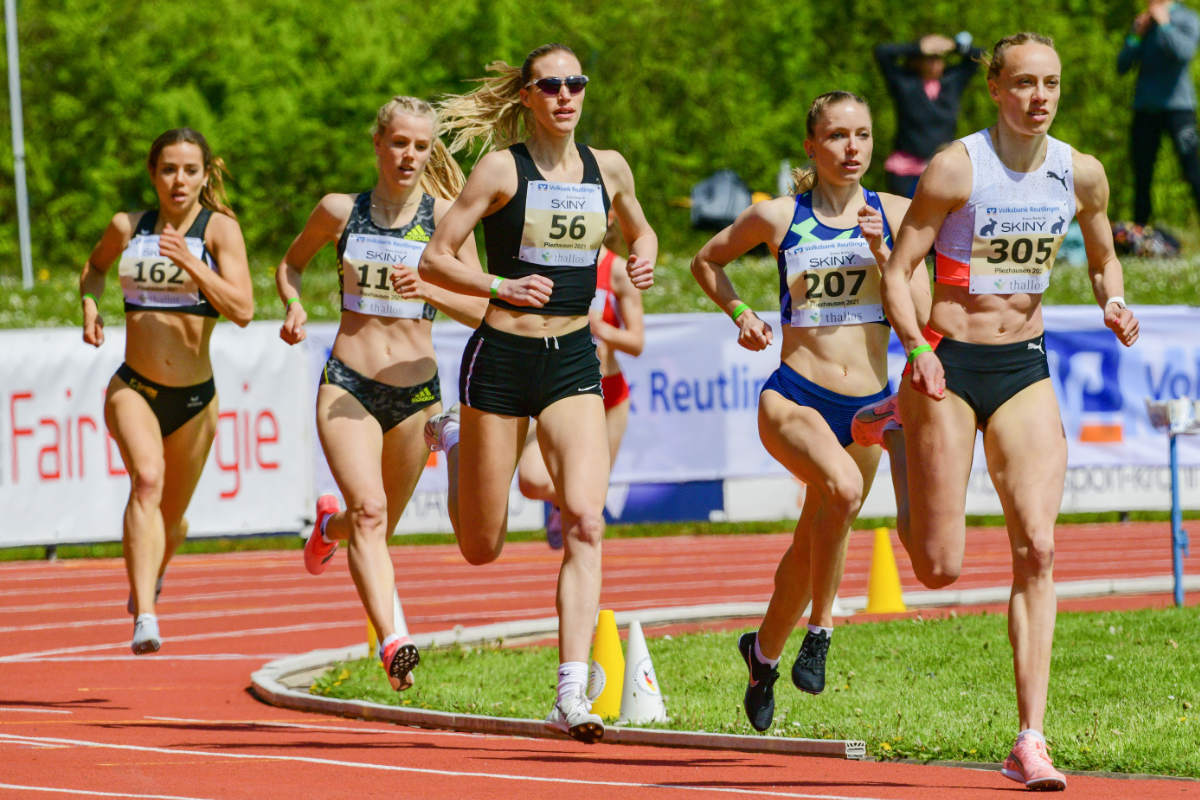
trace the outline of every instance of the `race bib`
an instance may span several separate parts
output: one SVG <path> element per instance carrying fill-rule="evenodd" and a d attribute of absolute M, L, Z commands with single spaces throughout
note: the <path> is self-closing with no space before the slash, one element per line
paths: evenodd
<path fill-rule="evenodd" d="M 880 272 L 866 240 L 862 238 L 839 239 L 804 242 L 784 252 L 788 286 L 792 300 L 791 326 L 810 327 L 877 322 L 885 320 L 880 291 Z"/>
<path fill-rule="evenodd" d="M 543 265 L 592 267 L 596 262 L 599 248 L 606 232 L 607 220 L 603 202 L 602 187 L 598 184 L 555 183 L 543 181 L 530 181 L 527 186 L 524 226 L 518 256 L 521 261 Z"/>
<path fill-rule="evenodd" d="M 414 241 L 388 236 L 355 233 L 348 236 L 343 256 L 343 308 L 354 312 L 396 318 L 421 319 L 424 301 L 402 299 L 393 287 L 390 278 L 393 266 L 398 264 L 416 269 L 425 246 L 424 242 Z"/>
<path fill-rule="evenodd" d="M 170 308 L 197 305 L 201 300 L 198 285 L 187 271 L 159 253 L 159 235 L 139 235 L 132 239 L 121 256 L 118 268 L 121 287 L 125 300 L 134 305 Z M 203 259 L 204 242 L 198 237 L 185 237 L 185 242 L 190 252 L 199 259 Z"/>
<path fill-rule="evenodd" d="M 1048 288 L 1054 259 L 1066 233 L 1069 217 L 1069 210 L 1066 203 L 1045 203 L 1019 204 L 977 208 L 970 264 L 969 293 L 976 294 L 1042 293 Z"/>

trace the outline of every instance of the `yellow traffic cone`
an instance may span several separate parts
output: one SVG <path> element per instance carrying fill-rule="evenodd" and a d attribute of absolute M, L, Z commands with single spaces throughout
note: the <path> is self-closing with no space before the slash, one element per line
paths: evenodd
<path fill-rule="evenodd" d="M 664 722 L 668 719 L 661 690 L 648 650 L 640 624 L 636 619 L 630 622 L 627 644 L 628 666 L 625 673 L 618 725 L 641 724 L 652 722 Z"/>
<path fill-rule="evenodd" d="M 903 601 L 899 577 L 888 528 L 880 527 L 875 530 L 875 537 L 872 562 L 870 567 L 867 604 L 863 612 L 879 614 L 898 613 L 907 610 Z"/>
<path fill-rule="evenodd" d="M 614 719 L 619 715 L 623 684 L 625 664 L 613 610 L 600 610 L 594 637 L 589 679 L 588 696 L 592 701 L 592 712 L 605 719 Z"/>

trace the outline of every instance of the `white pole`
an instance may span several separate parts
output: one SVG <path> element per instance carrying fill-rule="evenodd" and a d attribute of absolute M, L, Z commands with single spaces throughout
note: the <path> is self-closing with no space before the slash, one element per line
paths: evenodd
<path fill-rule="evenodd" d="M 33 287 L 28 201 L 26 183 L 22 104 L 21 97 L 17 31 L 16 0 L 5 0 L 6 33 L 8 60 L 8 75 L 12 131 L 15 189 L 18 218 L 18 230 L 23 286 L 27 290 Z"/>

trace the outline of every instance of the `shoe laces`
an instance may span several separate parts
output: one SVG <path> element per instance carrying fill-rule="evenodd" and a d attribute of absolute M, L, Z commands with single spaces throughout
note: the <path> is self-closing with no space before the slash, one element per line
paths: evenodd
<path fill-rule="evenodd" d="M 797 661 L 806 668 L 812 667 L 823 663 L 829 648 L 831 637 L 814 634 L 810 632 L 803 641 L 798 656 Z"/>

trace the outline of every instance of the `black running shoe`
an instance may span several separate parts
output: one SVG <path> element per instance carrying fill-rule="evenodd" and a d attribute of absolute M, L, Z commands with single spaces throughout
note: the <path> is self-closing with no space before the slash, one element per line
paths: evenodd
<path fill-rule="evenodd" d="M 792 668 L 792 679 L 795 687 L 812 694 L 821 694 L 825 685 L 825 665 L 831 637 L 823 632 L 815 633 L 809 630 L 806 634 Z"/>
<path fill-rule="evenodd" d="M 744 710 L 751 725 L 758 731 L 764 731 L 769 728 L 773 720 L 774 706 L 773 686 L 778 677 L 778 669 L 759 662 L 755 657 L 753 652 L 757 633 L 748 631 L 739 638 L 737 646 L 746 663 L 749 673 L 749 678 L 744 697 Z"/>

